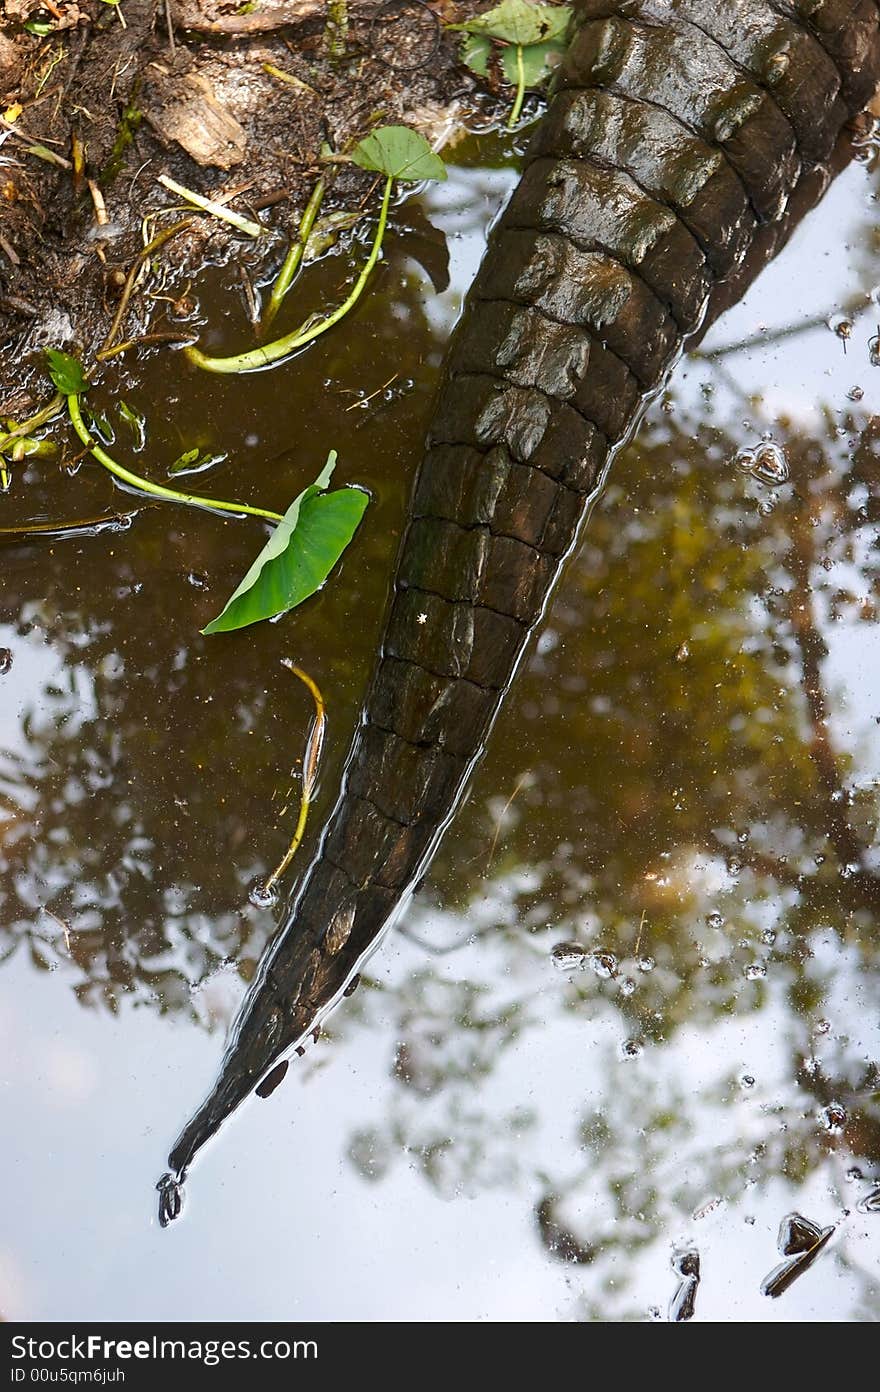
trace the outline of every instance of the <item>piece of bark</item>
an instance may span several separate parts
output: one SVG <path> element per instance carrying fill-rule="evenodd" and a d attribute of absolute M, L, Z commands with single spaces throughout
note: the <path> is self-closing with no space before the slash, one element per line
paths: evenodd
<path fill-rule="evenodd" d="M 254 8 L 243 14 L 244 5 L 228 0 L 169 0 L 173 26 L 180 30 L 190 29 L 197 32 L 246 35 L 269 31 L 296 24 L 324 13 L 326 9 L 325 0 L 254 0 Z"/>
<path fill-rule="evenodd" d="M 170 75 L 152 83 L 143 108 L 143 114 L 160 137 L 167 142 L 176 142 L 198 164 L 227 170 L 243 161 L 246 151 L 247 140 L 243 127 L 216 98 L 210 83 L 204 76 L 193 72 L 178 79 Z"/>

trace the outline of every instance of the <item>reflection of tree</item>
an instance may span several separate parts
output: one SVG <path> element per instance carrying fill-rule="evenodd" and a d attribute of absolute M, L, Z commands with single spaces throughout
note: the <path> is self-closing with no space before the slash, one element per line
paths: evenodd
<path fill-rule="evenodd" d="M 310 720 L 309 699 L 278 661 L 291 654 L 314 674 L 329 698 L 329 730 L 316 802 L 295 870 L 306 862 L 331 798 L 373 657 L 409 479 L 422 437 L 438 355 L 438 329 L 428 323 L 423 277 L 413 277 L 407 262 L 420 261 L 441 287 L 447 275 L 446 243 L 417 205 L 401 204 L 376 290 L 359 307 L 356 334 L 328 338 L 300 360 L 280 410 L 278 374 L 254 374 L 246 388 L 169 370 L 168 355 L 109 369 L 94 405 L 115 419 L 113 391 L 146 413 L 149 439 L 137 467 L 158 480 L 184 448 L 194 444 L 229 456 L 211 475 L 218 492 L 282 507 L 317 474 L 331 442 L 339 453 L 338 480 L 363 482 L 374 493 L 368 521 L 325 591 L 280 625 L 262 625 L 229 640 L 203 640 L 198 633 L 250 564 L 263 534 L 255 523 L 223 522 L 193 510 L 145 507 L 126 534 L 4 552 L 3 618 L 47 678 L 33 682 L 15 666 L 2 687 L 9 734 L 0 736 L 0 959 L 23 948 L 37 965 L 70 974 L 81 1001 L 114 1009 L 123 994 L 160 1011 L 193 1014 L 207 1024 L 222 1022 L 237 995 L 234 980 L 194 996 L 193 988 L 221 972 L 249 980 L 275 917 L 248 905 L 248 887 L 279 860 L 288 843 L 298 797 L 297 771 Z M 85 463 L 74 480 L 47 468 L 16 474 L 4 521 L 98 513 L 120 500 L 103 470 Z M 199 299 L 218 320 L 229 314 L 231 270 L 206 274 L 198 284 Z M 339 258 L 331 252 L 308 271 L 307 292 L 338 298 Z M 309 400 L 308 429 L 302 427 L 302 400 Z M 21 690 L 21 717 L 8 695 Z"/>
<path fill-rule="evenodd" d="M 829 412 L 822 439 L 782 424 L 773 433 L 787 455 L 791 481 L 772 491 L 736 467 L 741 440 L 728 428 L 661 411 L 624 460 L 557 599 L 538 649 L 494 732 L 487 765 L 435 864 L 432 879 L 446 911 L 426 911 L 406 934 L 430 945 L 432 966 L 363 1001 L 362 1010 L 391 1015 L 398 1039 L 393 1106 L 386 1121 L 356 1135 L 351 1154 L 364 1173 L 377 1178 L 403 1150 L 445 1191 L 479 1186 L 508 1171 L 535 1185 L 536 1232 L 555 1255 L 584 1265 L 649 1242 L 713 1194 L 741 1200 L 760 1177 L 783 1176 L 795 1189 L 825 1165 L 839 1182 L 849 1155 L 880 1167 L 878 1069 L 845 1004 L 878 969 L 876 789 L 868 735 L 840 684 L 854 643 L 870 640 L 880 582 L 877 539 L 880 429 L 874 419 L 850 421 L 844 435 Z M 582 1116 L 576 1149 L 554 1159 L 528 1136 L 540 1127 L 541 1106 L 488 1116 L 478 1100 L 488 1064 L 503 1073 L 520 1037 L 548 1022 L 546 963 L 561 939 L 582 944 L 587 956 L 554 997 L 589 1032 L 590 1071 L 613 1080 L 595 1111 Z M 670 1081 L 678 1051 L 699 1033 L 724 1040 L 728 1021 L 762 1015 L 783 1031 L 785 1066 L 759 1116 L 732 1124 L 762 1083 L 721 1062 L 708 1079 Z M 501 809 L 528 769 L 501 831 L 490 881 L 483 878 Z M 486 1023 L 502 1010 L 505 1023 L 484 1053 Z"/>

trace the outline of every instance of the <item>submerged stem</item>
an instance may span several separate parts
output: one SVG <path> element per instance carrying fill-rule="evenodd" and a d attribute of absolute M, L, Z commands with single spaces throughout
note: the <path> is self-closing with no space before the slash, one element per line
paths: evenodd
<path fill-rule="evenodd" d="M 234 374 L 260 369 L 288 356 L 327 331 L 337 323 L 352 309 L 362 293 L 378 259 L 386 227 L 393 179 L 390 174 L 386 180 L 378 224 L 369 256 L 346 300 L 326 318 L 308 327 L 302 327 L 279 339 L 241 354 L 228 357 L 210 357 L 191 347 L 182 351 L 198 367 L 218 374 Z"/>
<path fill-rule="evenodd" d="M 291 245 L 271 292 L 263 322 L 267 326 L 273 321 L 284 298 L 288 292 L 301 262 L 325 192 L 325 181 L 319 178 L 301 219 L 296 242 Z"/>
<path fill-rule="evenodd" d="M 243 504 L 183 493 L 154 483 L 131 472 L 115 461 L 91 436 L 82 418 L 77 394 L 67 395 L 67 406 L 71 421 L 78 436 L 97 461 L 118 479 L 140 492 L 167 500 L 225 513 L 255 515 L 274 522 L 282 522 L 283 516 L 277 513 Z"/>
<path fill-rule="evenodd" d="M 28 436 L 45 423 L 60 410 L 63 405 L 63 397 L 61 393 L 56 393 L 48 404 L 33 416 L 20 424 L 16 425 L 0 435 L 0 452 L 4 451 L 17 440 Z"/>
<path fill-rule="evenodd" d="M 515 101 L 507 123 L 508 129 L 513 129 L 521 113 L 525 92 L 525 76 L 522 45 L 518 44 L 516 48 L 517 78 L 517 91 Z"/>
<path fill-rule="evenodd" d="M 307 673 L 289 661 L 284 661 L 285 665 L 307 686 L 312 695 L 315 705 L 315 718 L 308 738 L 303 762 L 302 789 L 298 819 L 292 840 L 285 855 L 265 883 L 265 891 L 269 893 L 288 867 L 300 844 L 304 833 L 310 805 L 311 795 L 314 789 L 326 721 L 324 700 L 317 685 Z"/>

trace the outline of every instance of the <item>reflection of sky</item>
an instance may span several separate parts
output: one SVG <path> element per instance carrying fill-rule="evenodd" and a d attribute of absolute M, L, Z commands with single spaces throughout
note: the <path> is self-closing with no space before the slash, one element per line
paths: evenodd
<path fill-rule="evenodd" d="M 697 1315 L 714 1320 L 841 1320 L 864 1316 L 858 1275 L 830 1255 L 777 1303 L 759 1296 L 759 1281 L 777 1261 L 776 1232 L 781 1215 L 795 1206 L 823 1224 L 847 1217 L 834 1247 L 878 1281 L 880 1216 L 859 1216 L 854 1203 L 868 1181 L 847 1181 L 845 1159 L 836 1156 L 802 1182 L 775 1177 L 749 1155 L 768 1138 L 776 1139 L 806 1105 L 791 1076 L 792 1014 L 771 971 L 762 1006 L 689 1024 L 632 1060 L 621 1056 L 626 1030 L 614 1002 L 619 982 L 604 982 L 579 1011 L 562 1008 L 572 989 L 542 948 L 512 959 L 500 938 L 467 936 L 511 915 L 509 903 L 478 900 L 470 913 L 419 910 L 410 926 L 430 943 L 462 942 L 461 951 L 429 958 L 402 937 L 387 942 L 369 972 L 385 988 L 329 1024 L 337 1038 L 316 1047 L 269 1103 L 251 1100 L 198 1160 L 187 1188 L 185 1219 L 165 1234 L 155 1225 L 153 1188 L 170 1142 L 215 1074 L 221 1041 L 194 1023 L 123 1003 L 117 1016 L 78 1006 L 63 970 L 39 972 L 21 952 L 0 970 L 0 1073 L 6 1142 L 0 1162 L 7 1201 L 0 1245 L 0 1309 L 10 1318 L 555 1320 L 664 1312 L 675 1283 L 669 1264 L 674 1244 L 696 1243 L 703 1263 Z M 394 996 L 427 964 L 441 982 L 467 979 L 485 986 L 490 1005 L 524 1000 L 528 1024 L 475 1085 L 422 1098 L 389 1076 L 401 1024 Z M 708 347 L 836 307 L 859 289 L 857 243 L 870 208 L 864 171 L 847 173 L 785 256 L 713 331 Z M 870 318 L 861 317 L 846 357 L 827 328 L 725 362 L 742 387 L 805 419 L 825 399 L 841 409 L 856 380 L 880 409 L 880 379 L 866 361 Z M 425 205 L 450 237 L 451 287 L 427 308 L 439 327 L 453 317 L 480 257 L 483 229 L 508 175 L 470 172 L 430 190 Z M 840 698 L 837 725 L 847 744 L 873 736 L 880 695 L 875 629 L 834 629 L 827 671 Z M 455 1133 L 475 1138 L 476 1156 L 464 1165 L 453 1146 L 443 1183 L 430 1187 L 413 1152 L 392 1154 L 387 1175 L 368 1182 L 346 1157 L 354 1133 L 395 1125 L 409 1138 Z M 14 649 L 16 665 L 3 682 L 0 747 L 21 749 L 20 718 L 26 708 L 52 719 L 54 707 L 43 691 L 58 665 L 42 641 L 8 632 L 0 641 Z M 876 1002 L 853 957 L 829 946 L 824 967 L 837 984 L 825 1010 L 848 1025 L 856 1056 L 877 1057 Z M 590 1267 L 551 1262 L 538 1240 L 533 1210 L 545 1191 L 567 1187 L 559 1212 L 585 1240 L 607 1233 L 623 1242 Z M 615 1175 L 658 1189 L 658 1227 L 616 1220 L 608 1198 Z M 586 1113 L 603 1118 L 615 1138 L 611 1150 L 598 1156 L 579 1144 L 578 1127 Z M 219 974 L 199 994 L 224 1015 L 237 988 Z M 703 363 L 678 373 L 685 400 L 713 374 Z M 815 1049 L 835 1048 L 836 1028 Z M 507 786 L 491 789 L 503 807 Z"/>
<path fill-rule="evenodd" d="M 754 445 L 775 416 L 786 415 L 809 430 L 818 426 L 823 406 L 830 404 L 843 424 L 851 406 L 847 395 L 856 386 L 864 393 L 859 405 L 869 413 L 880 410 L 880 368 L 870 362 L 868 343 L 880 330 L 880 308 L 872 298 L 873 287 L 860 273 L 869 255 L 866 246 L 876 220 L 874 185 L 861 165 L 854 164 L 833 184 L 817 213 L 800 223 L 785 254 L 768 266 L 748 293 L 713 326 L 702 347 L 705 352 L 805 320 L 823 317 L 835 325 L 847 308 L 854 332 L 845 346 L 827 324 L 807 330 L 797 337 L 724 357 L 724 368 L 744 393 L 762 398 L 751 415 L 752 429 L 743 431 L 743 446 Z M 859 749 L 877 775 L 880 771 L 880 730 L 875 717 L 880 715 L 880 627 L 840 623 L 826 632 L 830 650 L 825 673 L 837 696 L 837 709 L 831 727 L 842 748 Z M 698 383 L 717 380 L 701 362 L 697 372 L 680 373 L 677 386 L 684 399 L 693 399 Z M 731 399 L 722 379 L 717 384 L 719 401 Z"/>

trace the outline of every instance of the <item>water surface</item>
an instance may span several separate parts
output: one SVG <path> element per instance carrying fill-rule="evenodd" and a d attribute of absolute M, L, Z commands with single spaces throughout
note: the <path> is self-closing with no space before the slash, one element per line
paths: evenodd
<path fill-rule="evenodd" d="M 666 1318 L 683 1252 L 700 1255 L 697 1320 L 874 1320 L 880 1283 L 880 1214 L 858 1208 L 880 1183 L 877 794 L 880 747 L 880 641 L 876 624 L 880 378 L 868 346 L 878 329 L 875 176 L 854 166 L 737 309 L 720 320 L 622 458 L 556 593 L 464 805 L 406 919 L 370 963 L 367 980 L 270 1100 L 248 1102 L 193 1168 L 184 1221 L 161 1233 L 152 1190 L 170 1143 L 214 1077 L 229 1020 L 279 914 L 250 906 L 247 888 L 280 858 L 291 832 L 310 699 L 280 663 L 295 659 L 321 684 L 330 718 L 319 796 L 293 875 L 303 870 L 329 807 L 375 651 L 393 560 L 446 339 L 513 171 L 491 138 L 452 153 L 451 181 L 399 206 L 383 266 L 355 318 L 282 369 L 237 381 L 195 375 L 172 353 L 119 368 L 105 383 L 150 418 L 146 450 L 133 456 L 121 430 L 117 452 L 158 479 L 185 447 L 225 450 L 228 461 L 188 484 L 281 510 L 338 449 L 338 479 L 371 489 L 367 520 L 326 590 L 285 620 L 232 637 L 199 637 L 260 546 L 261 526 L 173 508 L 144 508 L 128 532 L 5 549 L 0 639 L 13 661 L 0 683 L 0 1036 L 6 1217 L 0 1241 L 0 1308 L 7 1318 L 581 1320 Z M 72 479 L 45 463 L 18 477 L 1 506 L 9 519 L 87 515 L 121 500 L 106 474 L 87 464 Z M 790 1211 L 837 1231 L 820 1258 L 776 1301 L 760 1293 Z M 245 346 L 250 332 L 237 276 L 217 267 L 193 288 L 210 345 Z M 305 307 L 337 296 L 346 261 L 333 253 L 306 275 Z M 844 314 L 853 325 L 845 340 L 823 321 Z"/>

